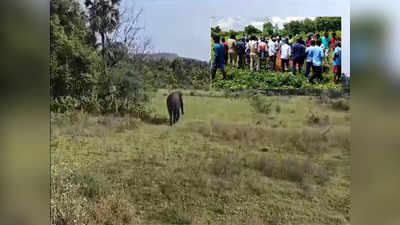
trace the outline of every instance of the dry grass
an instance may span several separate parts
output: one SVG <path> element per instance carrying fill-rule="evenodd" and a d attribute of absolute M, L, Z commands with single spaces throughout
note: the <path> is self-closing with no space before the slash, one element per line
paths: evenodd
<path fill-rule="evenodd" d="M 51 160 L 52 224 L 298 224 L 349 224 L 350 202 L 350 153 L 348 112 L 331 108 L 307 98 L 266 98 L 273 105 L 269 114 L 255 112 L 247 99 L 210 98 L 185 95 L 185 116 L 173 127 L 163 124 L 157 125 L 126 117 L 96 116 L 79 113 L 68 115 L 52 114 Z M 305 122 L 309 108 L 321 115 L 328 115 L 332 127 L 328 133 L 321 135 L 321 124 L 311 125 Z M 161 117 L 166 117 L 165 98 L 160 92 L 153 101 L 155 113 Z"/>

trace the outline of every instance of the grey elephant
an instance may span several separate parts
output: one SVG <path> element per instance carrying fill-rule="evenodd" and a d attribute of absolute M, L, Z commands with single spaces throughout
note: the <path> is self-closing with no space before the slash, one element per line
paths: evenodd
<path fill-rule="evenodd" d="M 172 92 L 167 98 L 167 106 L 170 120 L 170 124 L 171 126 L 179 120 L 180 116 L 180 110 L 182 111 L 182 115 L 184 115 L 183 101 L 182 97 L 182 93 L 178 91 L 174 92 Z"/>

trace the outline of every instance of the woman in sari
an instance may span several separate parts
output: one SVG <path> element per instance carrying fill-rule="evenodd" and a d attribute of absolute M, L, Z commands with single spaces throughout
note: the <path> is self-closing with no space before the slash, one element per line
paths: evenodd
<path fill-rule="evenodd" d="M 281 54 L 280 49 L 281 43 L 280 45 L 281 39 L 279 36 L 277 39 L 277 49 L 276 60 L 276 64 L 275 71 L 281 71 Z"/>

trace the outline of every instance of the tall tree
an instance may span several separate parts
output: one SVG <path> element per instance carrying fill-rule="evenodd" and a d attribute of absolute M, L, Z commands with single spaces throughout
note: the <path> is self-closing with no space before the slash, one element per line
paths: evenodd
<path fill-rule="evenodd" d="M 89 94 L 93 89 L 100 70 L 101 58 L 91 44 L 90 37 L 90 30 L 86 27 L 87 21 L 84 12 L 77 0 L 50 0 L 50 55 L 50 73 L 51 87 L 50 85 L 51 96 L 55 97 L 68 95 L 71 96 L 80 96 Z"/>
<path fill-rule="evenodd" d="M 273 26 L 271 22 L 266 22 L 268 23 L 264 23 L 263 26 L 263 31 L 264 35 L 272 36 L 274 32 Z"/>
<path fill-rule="evenodd" d="M 103 56 L 104 58 L 104 50 L 106 45 L 107 35 L 116 29 L 119 23 L 120 15 L 118 7 L 121 0 L 85 0 L 85 5 L 88 10 L 89 16 L 90 27 L 93 32 L 99 34 L 101 38 Z"/>
<path fill-rule="evenodd" d="M 213 31 L 217 33 L 221 32 L 221 30 L 219 26 L 214 27 L 216 28 L 211 28 L 212 30 Z"/>
<path fill-rule="evenodd" d="M 253 25 L 249 25 L 245 27 L 245 33 L 249 35 L 254 35 L 262 33 L 262 31 L 261 31 L 254 26 Z"/>
<path fill-rule="evenodd" d="M 141 32 L 146 28 L 140 25 L 139 20 L 143 12 L 143 9 L 136 10 L 133 6 L 132 8 L 127 8 L 120 11 L 120 21 L 114 31 L 110 35 L 110 39 L 107 41 L 112 43 L 111 46 L 117 44 L 117 45 L 122 44 L 126 47 L 124 47 L 129 55 L 130 56 L 134 56 L 148 53 L 152 50 L 151 42 L 150 38 L 141 36 Z"/>

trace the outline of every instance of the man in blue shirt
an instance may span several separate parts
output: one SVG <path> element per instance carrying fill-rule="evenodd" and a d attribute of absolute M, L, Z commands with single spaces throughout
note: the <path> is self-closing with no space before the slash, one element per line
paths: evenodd
<path fill-rule="evenodd" d="M 212 76 L 212 80 L 216 79 L 215 78 L 216 73 L 217 69 L 220 69 L 222 72 L 224 81 L 226 78 L 226 74 L 224 69 L 225 55 L 225 51 L 224 47 L 220 42 L 220 37 L 218 36 L 214 36 L 213 39 L 215 44 L 214 47 L 214 56 L 212 64 L 211 74 Z"/>
<path fill-rule="evenodd" d="M 335 43 L 335 49 L 333 53 L 333 66 L 334 78 L 334 82 L 337 84 L 339 81 L 341 74 L 341 55 L 342 57 L 341 42 L 339 41 Z"/>
<path fill-rule="evenodd" d="M 313 74 L 309 81 L 311 82 L 309 83 L 315 83 L 312 81 L 316 78 L 318 78 L 320 80 L 322 80 L 322 62 L 325 56 L 324 51 L 325 50 L 320 47 L 321 45 L 321 41 L 320 39 L 316 41 L 316 46 L 311 50 L 312 52 L 312 58 L 313 70 Z"/>
<path fill-rule="evenodd" d="M 315 40 L 311 40 L 310 47 L 309 46 L 306 50 L 307 59 L 306 60 L 306 67 L 305 76 L 308 77 L 311 69 L 312 67 L 313 52 L 313 48 L 315 47 L 316 42 Z"/>
<path fill-rule="evenodd" d="M 293 55 L 294 53 L 293 60 L 293 67 L 292 71 L 295 76 L 296 72 L 296 65 L 298 65 L 300 73 L 301 71 L 301 69 L 304 63 L 305 56 L 305 52 L 306 48 L 305 47 L 302 43 L 302 39 L 300 38 L 299 38 L 293 48 Z"/>

